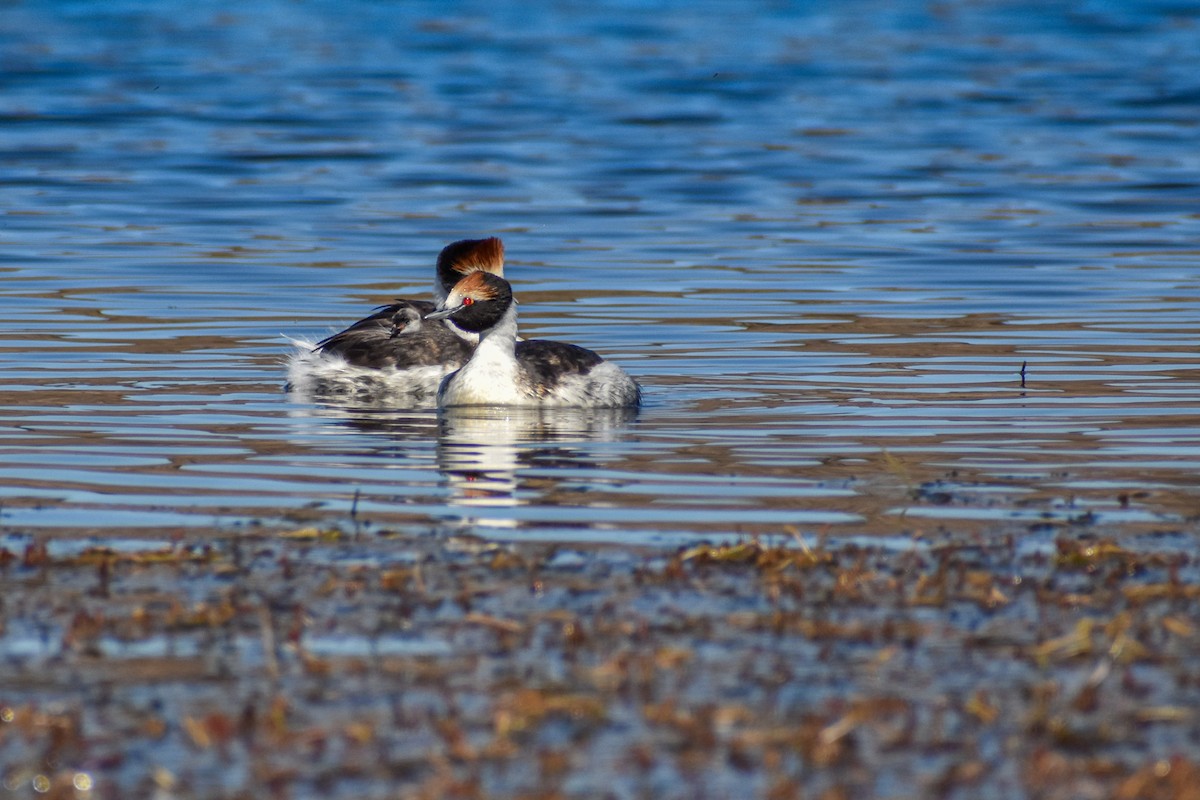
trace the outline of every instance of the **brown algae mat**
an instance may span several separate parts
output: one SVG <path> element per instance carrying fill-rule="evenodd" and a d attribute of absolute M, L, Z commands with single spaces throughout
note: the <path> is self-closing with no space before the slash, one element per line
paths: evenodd
<path fill-rule="evenodd" d="M 1177 530 L 1113 539 L 1087 525 L 1062 524 L 1011 533 L 925 533 L 908 541 L 781 536 L 672 550 L 491 542 L 467 536 L 319 529 L 180 532 L 153 540 L 58 537 L 9 531 L 0 554 L 0 765 L 5 795 L 17 798 L 858 798 L 1200 798 L 1200 590 L 1195 533 Z"/>

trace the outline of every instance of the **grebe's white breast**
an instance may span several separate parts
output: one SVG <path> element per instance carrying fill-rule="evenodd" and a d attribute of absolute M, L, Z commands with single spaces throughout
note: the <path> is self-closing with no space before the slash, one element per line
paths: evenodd
<path fill-rule="evenodd" d="M 464 330 L 480 332 L 479 344 L 466 364 L 443 380 L 438 396 L 438 407 L 479 405 L 544 406 L 613 408 L 638 406 L 640 402 L 640 387 L 624 370 L 589 350 L 571 344 L 542 340 L 517 341 L 517 312 L 509 284 L 495 275 L 479 272 L 461 279 L 438 309 L 426 319 L 450 319 Z"/>
<path fill-rule="evenodd" d="M 299 342 L 288 364 L 288 389 L 310 398 L 324 400 L 351 399 L 409 407 L 434 404 L 441 379 L 466 363 L 479 341 L 478 332 L 462 330 L 451 321 L 425 320 L 426 316 L 435 310 L 435 303 L 419 300 L 400 300 L 376 309 L 371 315 L 313 345 Z M 457 241 L 445 247 L 438 256 L 435 295 L 441 300 L 463 276 L 479 271 L 503 274 L 503 243 L 494 238 Z"/>

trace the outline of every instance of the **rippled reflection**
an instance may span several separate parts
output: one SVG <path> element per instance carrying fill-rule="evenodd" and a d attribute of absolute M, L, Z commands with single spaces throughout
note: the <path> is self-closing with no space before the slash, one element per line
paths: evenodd
<path fill-rule="evenodd" d="M 505 528 L 518 528 L 523 520 L 504 511 L 520 506 L 536 505 L 549 508 L 566 505 L 586 509 L 604 505 L 590 499 L 591 487 L 573 487 L 562 493 L 555 477 L 589 472 L 598 486 L 620 480 L 601 476 L 602 461 L 576 446 L 579 442 L 619 442 L 637 413 L 634 409 L 516 409 L 467 407 L 443 411 L 437 445 L 437 461 L 451 491 L 448 501 L 450 518 L 472 525 Z M 604 529 L 605 525 L 581 520 L 581 527 Z"/>

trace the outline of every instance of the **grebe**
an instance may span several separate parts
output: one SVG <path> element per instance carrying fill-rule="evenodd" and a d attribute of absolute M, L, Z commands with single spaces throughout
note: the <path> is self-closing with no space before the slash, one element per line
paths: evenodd
<path fill-rule="evenodd" d="M 479 332 L 462 330 L 452 321 L 428 321 L 424 318 L 438 307 L 431 301 L 400 299 L 313 345 L 298 343 L 298 351 L 288 362 L 288 389 L 317 397 L 347 397 L 409 405 L 432 402 L 442 377 L 465 364 L 479 341 Z M 434 294 L 439 304 L 462 277 L 479 271 L 503 276 L 504 248 L 500 238 L 457 241 L 443 248 L 437 259 Z"/>
<path fill-rule="evenodd" d="M 435 312 L 425 316 L 427 320 L 451 319 L 460 329 L 480 334 L 479 344 L 465 365 L 445 378 L 438 391 L 438 408 L 478 405 L 611 408 L 636 407 L 640 402 L 640 386 L 619 367 L 587 349 L 569 344 L 543 340 L 517 340 L 517 312 L 510 285 L 503 278 L 487 272 L 475 272 L 460 280 Z"/>

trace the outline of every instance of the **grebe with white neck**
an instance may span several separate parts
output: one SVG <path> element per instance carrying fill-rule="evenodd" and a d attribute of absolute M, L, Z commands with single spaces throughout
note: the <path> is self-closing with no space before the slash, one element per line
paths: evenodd
<path fill-rule="evenodd" d="M 579 346 L 546 340 L 518 340 L 516 304 L 509 283 L 500 277 L 486 272 L 476 272 L 460 280 L 436 311 L 426 316 L 427 320 L 450 320 L 463 330 L 480 334 L 479 344 L 465 365 L 442 380 L 438 395 L 438 408 L 481 405 L 496 406 L 620 408 L 638 407 L 641 394 L 639 385 L 618 366 Z"/>
<path fill-rule="evenodd" d="M 400 299 L 315 344 L 297 342 L 297 351 L 288 362 L 288 390 L 319 399 L 355 399 L 408 406 L 432 405 L 442 378 L 467 363 L 479 340 L 478 332 L 462 330 L 451 320 L 425 320 L 436 308 L 436 303 L 424 300 Z M 439 304 L 464 276 L 479 272 L 503 276 L 504 250 L 501 239 L 493 238 L 457 241 L 443 248 L 437 260 L 434 296 Z"/>

